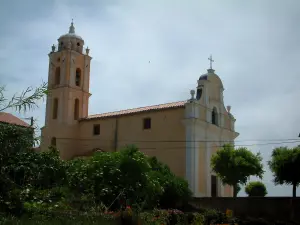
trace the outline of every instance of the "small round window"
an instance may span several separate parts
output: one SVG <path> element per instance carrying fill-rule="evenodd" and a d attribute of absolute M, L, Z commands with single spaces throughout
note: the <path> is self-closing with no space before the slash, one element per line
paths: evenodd
<path fill-rule="evenodd" d="M 80 46 L 80 43 L 78 41 L 77 46 Z"/>

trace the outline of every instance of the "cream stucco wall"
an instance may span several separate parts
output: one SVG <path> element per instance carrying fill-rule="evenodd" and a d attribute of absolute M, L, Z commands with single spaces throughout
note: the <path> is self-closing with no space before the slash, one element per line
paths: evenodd
<path fill-rule="evenodd" d="M 110 118 L 96 119 L 86 121 L 82 121 L 79 123 L 80 131 L 80 136 L 81 142 L 78 147 L 78 154 L 83 154 L 90 151 L 95 148 L 99 148 L 105 151 L 115 151 L 132 144 L 136 145 L 141 151 L 150 156 L 155 156 L 160 160 L 168 165 L 175 174 L 184 177 L 185 171 L 185 128 L 181 121 L 184 117 L 184 108 L 179 108 L 175 109 L 170 109 L 159 111 L 148 112 Z M 151 118 L 151 129 L 147 130 L 143 129 L 143 118 Z M 100 124 L 100 135 L 93 135 L 93 128 L 94 124 Z"/>

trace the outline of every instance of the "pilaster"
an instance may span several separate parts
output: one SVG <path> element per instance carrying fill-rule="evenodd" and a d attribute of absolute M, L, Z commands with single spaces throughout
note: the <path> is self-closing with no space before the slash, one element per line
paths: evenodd
<path fill-rule="evenodd" d="M 192 97 L 185 105 L 185 118 L 183 122 L 185 126 L 186 134 L 186 178 L 189 184 L 189 188 L 190 188 L 194 195 L 198 190 L 198 176 L 199 174 L 198 169 L 198 165 L 199 161 L 198 159 L 199 143 L 196 141 L 197 137 L 198 130 L 196 125 L 199 118 L 200 110 L 199 105 L 194 98 L 195 91 L 193 89 L 191 92 Z"/>
<path fill-rule="evenodd" d="M 205 167 L 206 169 L 206 187 L 207 191 L 206 192 L 206 196 L 209 197 L 211 196 L 211 169 L 210 165 L 211 153 L 211 143 L 207 142 L 206 143 L 206 161 L 205 159 L 206 163 Z"/>

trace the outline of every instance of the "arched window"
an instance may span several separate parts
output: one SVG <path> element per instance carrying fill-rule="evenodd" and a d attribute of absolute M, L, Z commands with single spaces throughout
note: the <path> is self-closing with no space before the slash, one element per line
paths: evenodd
<path fill-rule="evenodd" d="M 81 80 L 81 70 L 82 69 L 78 68 L 76 70 L 75 82 L 76 86 L 80 86 Z"/>
<path fill-rule="evenodd" d="M 212 113 L 212 124 L 217 125 L 218 125 L 218 113 L 216 108 L 214 106 Z"/>
<path fill-rule="evenodd" d="M 52 137 L 51 142 L 51 146 L 57 147 L 56 146 L 56 137 Z"/>
<path fill-rule="evenodd" d="M 58 98 L 55 98 L 53 101 L 53 119 L 57 119 L 58 115 Z"/>
<path fill-rule="evenodd" d="M 59 85 L 60 83 L 60 67 L 57 67 L 55 71 L 55 78 L 54 83 L 55 85 Z"/>
<path fill-rule="evenodd" d="M 198 100 L 200 100 L 202 95 L 202 88 L 198 88 L 200 89 L 197 89 L 197 93 L 196 98 Z"/>
<path fill-rule="evenodd" d="M 79 116 L 79 99 L 76 98 L 75 100 L 74 107 L 74 120 L 78 120 Z"/>

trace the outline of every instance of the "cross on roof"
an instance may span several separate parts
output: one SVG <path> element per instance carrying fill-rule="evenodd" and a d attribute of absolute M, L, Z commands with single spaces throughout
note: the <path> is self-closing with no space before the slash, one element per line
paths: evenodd
<path fill-rule="evenodd" d="M 213 58 L 212 60 L 212 55 L 209 55 L 211 56 L 207 59 L 210 61 L 210 69 L 212 69 L 212 62 L 214 62 Z"/>

